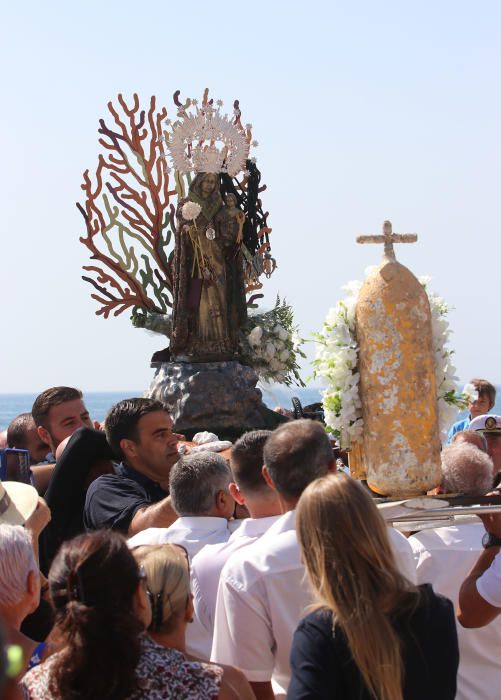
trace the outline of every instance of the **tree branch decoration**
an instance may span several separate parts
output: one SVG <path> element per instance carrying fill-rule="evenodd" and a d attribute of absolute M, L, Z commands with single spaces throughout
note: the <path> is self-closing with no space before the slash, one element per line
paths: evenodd
<path fill-rule="evenodd" d="M 99 144 L 104 148 L 104 154 L 100 154 L 93 184 L 88 170 L 84 172 L 82 188 L 86 196 L 85 204 L 76 203 L 86 223 L 86 235 L 79 239 L 89 250 L 95 263 L 82 268 L 90 274 L 81 276 L 97 290 L 90 295 L 101 305 L 96 314 L 108 318 L 111 312 L 115 317 L 129 309 L 140 308 L 149 312 L 165 314 L 172 305 L 173 283 L 170 260 L 172 255 L 175 207 L 169 200 L 185 187 L 180 176 L 174 177 L 175 187 L 169 190 L 169 169 L 166 164 L 165 137 L 162 126 L 168 111 L 163 107 L 157 111 L 155 96 L 151 97 L 148 110 L 140 109 L 138 95 L 134 94 L 131 107 L 119 93 L 117 107 L 110 101 L 107 105 L 115 123 L 110 128 L 102 118 L 99 122 Z"/>

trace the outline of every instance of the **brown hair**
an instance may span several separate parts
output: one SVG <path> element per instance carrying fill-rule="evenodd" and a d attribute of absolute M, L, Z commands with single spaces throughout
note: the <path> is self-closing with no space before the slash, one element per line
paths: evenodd
<path fill-rule="evenodd" d="M 133 554 L 137 561 L 144 571 L 152 610 L 152 619 L 150 631 L 169 633 L 175 629 L 186 610 L 190 595 L 190 576 L 187 555 L 180 546 L 172 544 L 163 544 L 161 545 L 139 546 L 133 550 Z"/>
<path fill-rule="evenodd" d="M 36 426 L 42 426 L 48 430 L 47 420 L 49 412 L 52 407 L 66 402 L 84 398 L 82 393 L 79 389 L 68 387 L 61 386 L 50 388 L 43 392 L 36 398 L 32 408 L 32 415 Z"/>
<path fill-rule="evenodd" d="M 486 380 L 482 379 L 475 378 L 470 380 L 470 382 L 475 388 L 478 391 L 479 397 L 487 396 L 489 399 L 492 408 L 494 406 L 496 399 L 496 389 L 493 384 Z"/>
<path fill-rule="evenodd" d="M 315 479 L 326 474 L 335 458 L 329 439 L 321 423 L 306 419 L 300 419 L 285 423 L 275 430 L 265 443 L 264 450 L 264 462 L 278 493 L 289 499 L 297 499 L 309 483 Z"/>
<path fill-rule="evenodd" d="M 251 492 L 262 491 L 268 489 L 267 485 L 262 474 L 262 469 L 264 462 L 263 452 L 266 441 L 271 436 L 272 432 L 268 430 L 253 430 L 245 433 L 235 442 L 231 449 L 230 456 L 230 464 L 234 479 L 239 489 Z"/>
<path fill-rule="evenodd" d="M 52 564 L 49 575 L 50 591 L 56 617 L 56 630 L 64 636 L 65 644 L 51 665 L 50 689 L 53 694 L 66 700 L 121 700 L 131 694 L 136 688 L 135 670 L 140 657 L 140 634 L 143 626 L 133 610 L 133 597 L 140 580 L 139 568 L 121 535 L 105 530 L 89 534 L 81 535 L 63 544 Z"/>
<path fill-rule="evenodd" d="M 31 413 L 22 413 L 13 419 L 10 423 L 7 429 L 7 444 L 9 448 L 27 449 L 27 434 L 29 430 L 35 428 L 35 424 Z"/>
<path fill-rule="evenodd" d="M 321 605 L 332 613 L 333 625 L 338 625 L 346 637 L 352 657 L 370 694 L 377 700 L 402 700 L 402 680 L 403 674 L 400 640 L 392 625 L 391 615 L 398 611 L 399 615 L 414 610 L 419 600 L 419 590 L 398 572 L 385 524 L 369 494 L 356 480 L 343 473 L 327 475 L 311 483 L 301 496 L 297 510 L 297 531 L 303 559 L 311 582 Z"/>

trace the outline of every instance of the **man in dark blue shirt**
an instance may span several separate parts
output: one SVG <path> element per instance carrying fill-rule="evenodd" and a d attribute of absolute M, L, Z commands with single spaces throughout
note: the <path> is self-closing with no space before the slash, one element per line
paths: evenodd
<path fill-rule="evenodd" d="M 105 421 L 105 430 L 108 442 L 122 463 L 116 467 L 114 474 L 101 476 L 92 483 L 87 492 L 84 515 L 84 523 L 87 530 L 106 528 L 116 529 L 129 536 L 149 527 L 169 527 L 178 517 L 171 505 L 168 486 L 170 470 L 179 458 L 177 447 L 178 436 L 172 432 L 173 423 L 163 403 L 154 399 L 134 398 L 121 401 L 112 408 Z"/>

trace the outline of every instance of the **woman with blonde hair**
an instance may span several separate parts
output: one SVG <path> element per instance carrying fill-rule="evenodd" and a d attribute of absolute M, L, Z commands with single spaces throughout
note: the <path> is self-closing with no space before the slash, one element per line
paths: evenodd
<path fill-rule="evenodd" d="M 176 544 L 162 544 L 158 545 L 140 546 L 132 550 L 136 560 L 144 573 L 152 614 L 148 633 L 157 644 L 171 651 L 173 659 L 176 663 L 176 675 L 180 681 L 187 682 L 192 675 L 217 672 L 221 677 L 221 682 L 218 700 L 256 700 L 251 688 L 243 673 L 232 667 L 205 663 L 192 658 L 186 652 L 186 632 L 187 624 L 193 621 L 194 611 L 190 586 L 189 556 L 185 549 Z M 187 695 L 186 698 L 203 700 L 206 696 Z M 173 694 L 173 698 L 181 698 L 186 696 Z"/>
<path fill-rule="evenodd" d="M 297 531 L 303 559 L 319 604 L 300 623 L 294 636 L 291 654 L 292 678 L 287 697 L 291 700 L 341 698 L 349 700 L 454 700 L 456 692 L 456 678 L 459 656 L 453 605 L 449 600 L 434 593 L 430 585 L 415 586 L 399 573 L 389 541 L 387 527 L 371 497 L 361 484 L 343 473 L 321 478 L 309 485 L 300 498 L 297 510 Z"/>

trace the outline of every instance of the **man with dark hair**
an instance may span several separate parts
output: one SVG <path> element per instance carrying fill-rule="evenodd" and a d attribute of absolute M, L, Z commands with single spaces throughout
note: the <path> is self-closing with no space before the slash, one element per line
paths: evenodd
<path fill-rule="evenodd" d="M 158 400 L 143 398 L 133 398 L 121 401 L 111 409 L 105 421 L 105 430 L 108 442 L 122 463 L 115 468 L 115 474 L 101 476 L 92 483 L 88 490 L 85 504 L 84 523 L 87 530 L 110 528 L 118 530 L 127 535 L 133 535 L 149 527 L 168 527 L 178 517 L 172 507 L 169 492 L 169 477 L 171 468 L 179 459 L 177 447 L 178 438 L 172 431 L 172 421 L 164 404 Z"/>
<path fill-rule="evenodd" d="M 54 456 L 58 446 L 62 441 L 81 427 L 95 428 L 83 401 L 83 396 L 81 390 L 70 387 L 60 386 L 48 389 L 40 394 L 36 399 L 32 408 L 32 415 L 40 438 L 49 448 Z"/>
<path fill-rule="evenodd" d="M 448 443 L 451 442 L 455 434 L 468 429 L 472 420 L 482 415 L 488 414 L 495 405 L 496 397 L 496 389 L 493 384 L 486 380 L 474 378 L 468 383 L 473 385 L 478 394 L 477 399 L 470 403 L 468 407 L 469 413 L 468 417 L 453 424 L 448 433 Z"/>
<path fill-rule="evenodd" d="M 32 464 L 36 464 L 44 460 L 48 452 L 48 446 L 39 436 L 34 420 L 31 413 L 22 413 L 12 420 L 7 429 L 7 444 L 9 448 L 25 449 L 29 451 Z"/>
<path fill-rule="evenodd" d="M 192 564 L 192 588 L 196 615 L 212 641 L 218 584 L 221 571 L 232 554 L 256 541 L 277 520 L 281 513 L 280 505 L 275 491 L 268 486 L 262 475 L 263 457 L 263 449 L 266 441 L 272 433 L 265 430 L 256 430 L 244 434 L 232 447 L 230 461 L 234 481 L 228 486 L 236 503 L 247 507 L 250 517 L 241 521 L 239 526 L 225 543 L 205 546 L 194 558 Z"/>

